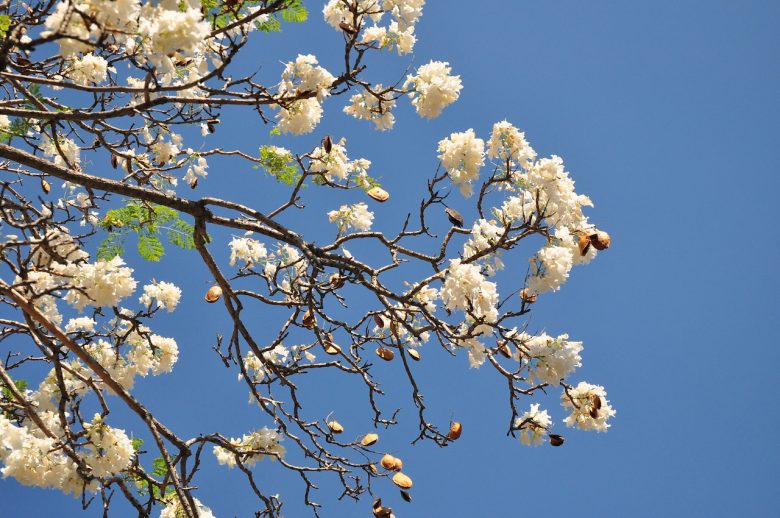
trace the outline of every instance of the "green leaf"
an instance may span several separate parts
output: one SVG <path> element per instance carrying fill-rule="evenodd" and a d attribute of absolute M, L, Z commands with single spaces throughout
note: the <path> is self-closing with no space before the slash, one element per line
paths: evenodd
<path fill-rule="evenodd" d="M 24 393 L 28 385 L 27 381 L 23 379 L 17 379 L 19 380 L 14 380 L 14 384 L 18 392 Z M 13 399 L 13 395 L 10 389 L 4 386 L 2 390 L 3 396 L 5 399 L 9 400 Z"/>
<path fill-rule="evenodd" d="M 153 459 L 152 464 L 153 468 L 151 472 L 152 475 L 161 478 L 165 477 L 168 472 L 167 465 L 162 457 L 157 457 Z"/>
<path fill-rule="evenodd" d="M 291 0 L 285 9 L 281 11 L 281 17 L 285 22 L 294 23 L 301 23 L 306 21 L 308 17 L 308 12 L 301 0 Z"/>
<path fill-rule="evenodd" d="M 260 164 L 267 173 L 274 177 L 280 182 L 291 186 L 296 184 L 301 179 L 301 174 L 297 165 L 291 153 L 281 154 L 275 150 L 273 146 L 264 146 L 260 148 Z"/>
<path fill-rule="evenodd" d="M 0 36 L 5 36 L 5 35 L 10 27 L 11 18 L 7 15 L 0 15 Z"/>
<path fill-rule="evenodd" d="M 158 262 L 164 254 L 164 247 L 158 236 L 151 234 L 140 234 L 137 248 L 139 255 L 144 259 L 153 262 Z"/>
<path fill-rule="evenodd" d="M 134 451 L 138 452 L 143 445 L 144 443 L 143 439 L 139 438 L 134 438 L 131 440 L 132 446 Z"/>

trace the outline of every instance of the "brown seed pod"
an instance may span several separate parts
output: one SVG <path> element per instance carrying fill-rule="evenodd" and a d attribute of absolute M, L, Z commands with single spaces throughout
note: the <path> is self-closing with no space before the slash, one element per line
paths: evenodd
<path fill-rule="evenodd" d="M 589 409 L 589 414 L 591 418 L 596 419 L 599 417 L 599 409 L 595 408 L 596 407 L 591 407 L 590 411 Z"/>
<path fill-rule="evenodd" d="M 578 239 L 578 246 L 581 256 L 585 256 L 590 249 L 591 243 L 589 236 L 585 235 L 584 233 L 580 233 Z"/>
<path fill-rule="evenodd" d="M 537 294 L 533 292 L 527 288 L 523 288 L 520 293 L 520 297 L 523 302 L 527 304 L 532 304 L 536 302 L 537 298 Z"/>
<path fill-rule="evenodd" d="M 383 328 L 385 325 L 384 319 L 379 315 L 374 313 L 373 318 L 375 322 L 378 327 Z"/>
<path fill-rule="evenodd" d="M 602 402 L 600 397 L 596 394 L 592 394 L 591 397 L 593 409 L 594 408 L 598 410 L 602 407 Z"/>
<path fill-rule="evenodd" d="M 391 350 L 386 348 L 380 347 L 375 350 L 377 355 L 381 358 L 386 361 L 390 361 L 394 359 L 394 352 Z"/>
<path fill-rule="evenodd" d="M 222 290 L 220 286 L 214 285 L 207 291 L 204 297 L 208 303 L 213 303 L 217 302 L 220 298 L 222 294 Z"/>
<path fill-rule="evenodd" d="M 111 157 L 111 164 L 113 169 L 116 169 L 118 166 L 118 159 L 117 155 L 112 154 Z"/>
<path fill-rule="evenodd" d="M 558 434 L 549 434 L 549 441 L 552 446 L 557 447 L 563 445 L 565 440 L 564 437 Z"/>
<path fill-rule="evenodd" d="M 604 231 L 597 231 L 589 236 L 590 242 L 597 250 L 603 250 L 609 248 L 610 246 L 611 239 L 608 233 Z"/>
<path fill-rule="evenodd" d="M 340 22 L 342 23 L 339 23 L 339 28 L 340 26 L 341 30 L 351 35 L 353 35 L 357 33 L 358 32 L 355 28 L 348 24 L 344 22 Z"/>
<path fill-rule="evenodd" d="M 395 457 L 389 454 L 385 454 L 380 461 L 380 465 L 384 468 L 391 471 L 399 471 L 403 468 L 403 463 L 401 459 Z"/>
<path fill-rule="evenodd" d="M 415 349 L 408 349 L 408 354 L 412 359 L 416 361 L 420 361 L 420 353 Z"/>
<path fill-rule="evenodd" d="M 384 507 L 381 502 L 381 497 L 374 500 L 372 507 L 372 511 L 374 516 L 378 518 L 389 518 L 393 516 L 391 508 Z"/>
<path fill-rule="evenodd" d="M 316 326 L 316 316 L 314 312 L 309 308 L 304 314 L 302 320 L 302 324 L 305 328 L 312 329 Z"/>
<path fill-rule="evenodd" d="M 323 150 L 324 150 L 326 154 L 330 154 L 332 150 L 333 144 L 333 143 L 332 139 L 330 135 L 326 135 L 322 142 Z"/>
<path fill-rule="evenodd" d="M 462 433 L 462 426 L 460 422 L 453 421 L 450 426 L 449 432 L 447 433 L 446 438 L 453 441 L 459 439 Z"/>
<path fill-rule="evenodd" d="M 327 421 L 327 425 L 331 431 L 335 434 L 339 434 L 343 432 L 344 428 L 339 422 L 335 420 Z"/>
<path fill-rule="evenodd" d="M 393 476 L 392 481 L 399 487 L 405 489 L 410 489 L 413 485 L 412 479 L 406 475 L 400 472 L 398 472 Z"/>
<path fill-rule="evenodd" d="M 500 354 L 506 358 L 511 358 L 511 351 L 507 343 L 508 342 L 504 342 L 500 344 L 499 344 L 497 349 Z"/>
<path fill-rule="evenodd" d="M 198 179 L 197 177 L 193 179 L 189 186 L 190 186 L 191 189 L 195 189 L 197 187 L 198 183 Z"/>
<path fill-rule="evenodd" d="M 208 132 L 212 134 L 215 133 L 216 129 L 216 125 L 220 123 L 220 119 L 211 119 L 206 122 L 207 126 Z"/>
<path fill-rule="evenodd" d="M 329 281 L 329 283 L 335 288 L 340 288 L 344 285 L 345 281 L 343 277 L 338 273 L 334 273 L 330 276 Z"/>
<path fill-rule="evenodd" d="M 464 223 L 464 218 L 459 212 L 454 209 L 447 207 L 449 208 L 445 208 L 445 212 L 451 224 L 457 227 L 463 227 Z"/>
<path fill-rule="evenodd" d="M 412 500 L 411 494 L 407 491 L 405 490 L 401 490 L 400 493 L 403 500 L 407 502 L 411 502 Z"/>
<path fill-rule="evenodd" d="M 374 187 L 367 191 L 367 195 L 373 199 L 379 202 L 386 202 L 389 198 L 389 193 L 380 187 Z"/>
<path fill-rule="evenodd" d="M 44 179 L 42 177 L 40 183 L 42 189 L 45 194 L 49 194 L 51 190 L 50 184 Z"/>
<path fill-rule="evenodd" d="M 379 435 L 374 433 L 368 433 L 362 438 L 361 443 L 364 446 L 369 446 L 374 444 L 378 441 L 379 437 Z"/>
<path fill-rule="evenodd" d="M 340 354 L 341 350 L 340 346 L 339 346 L 332 341 L 332 336 L 329 332 L 325 338 L 324 342 L 322 342 L 323 347 L 326 353 L 330 355 L 336 355 Z"/>
<path fill-rule="evenodd" d="M 369 468 L 372 474 L 377 475 L 379 474 L 378 469 L 377 469 L 375 464 L 371 463 L 373 464 L 369 464 Z"/>

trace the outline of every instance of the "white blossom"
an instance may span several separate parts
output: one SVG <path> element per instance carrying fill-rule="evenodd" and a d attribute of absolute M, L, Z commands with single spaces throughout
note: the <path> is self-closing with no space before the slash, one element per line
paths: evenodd
<path fill-rule="evenodd" d="M 291 133 L 297 135 L 304 134 L 312 132 L 319 122 L 321 118 L 323 110 L 320 104 L 316 98 L 309 98 L 296 101 L 285 106 L 280 106 L 280 110 L 275 117 L 279 119 L 277 128 L 283 133 Z"/>
<path fill-rule="evenodd" d="M 373 222 L 374 214 L 368 210 L 368 206 L 365 203 L 361 202 L 351 205 L 343 205 L 337 210 L 328 212 L 328 218 L 331 223 L 337 223 L 339 228 L 339 233 L 351 228 L 362 231 L 368 231 L 371 227 Z"/>
<path fill-rule="evenodd" d="M 52 269 L 60 276 L 67 280 L 68 284 L 75 288 L 68 291 L 65 300 L 80 311 L 87 305 L 98 307 L 105 306 L 116 306 L 120 300 L 132 294 L 136 287 L 136 282 L 132 277 L 133 270 L 124 266 L 124 262 L 121 257 L 117 256 L 107 262 L 103 260 L 93 263 L 61 265 L 55 264 Z"/>
<path fill-rule="evenodd" d="M 80 149 L 73 140 L 66 138 L 59 138 L 56 145 L 47 135 L 41 144 L 41 148 L 45 156 L 53 157 L 55 165 L 64 166 L 68 166 L 79 167 L 80 163 Z"/>
<path fill-rule="evenodd" d="M 502 160 L 506 160 L 523 165 L 536 158 L 536 153 L 526 140 L 524 133 L 520 131 L 514 126 L 505 120 L 494 124 L 488 146 L 488 156 L 492 159 L 498 158 Z"/>
<path fill-rule="evenodd" d="M 394 125 L 395 119 L 391 111 L 395 107 L 396 101 L 391 98 L 387 98 L 378 93 L 372 93 L 364 91 L 359 93 L 353 94 L 350 98 L 350 105 L 344 107 L 343 111 L 347 114 L 359 119 L 374 121 L 376 129 L 383 130 L 391 129 Z M 383 88 L 382 84 L 376 84 L 373 89 L 374 92 L 382 92 Z"/>
<path fill-rule="evenodd" d="M 546 410 L 539 410 L 539 404 L 531 404 L 530 409 L 516 419 L 515 425 L 519 430 L 519 440 L 522 444 L 532 446 L 537 446 L 543 443 L 545 434 L 547 430 L 552 425 L 552 420 Z"/>
<path fill-rule="evenodd" d="M 447 272 L 441 292 L 442 301 L 449 310 L 461 310 L 478 319 L 483 319 L 487 322 L 494 322 L 498 316 L 496 305 L 498 301 L 498 294 L 495 283 L 485 280 L 478 265 L 472 264 L 462 264 L 460 260 L 452 260 Z"/>
<path fill-rule="evenodd" d="M 462 194 L 467 197 L 472 193 L 472 182 L 478 179 L 480 169 L 484 163 L 484 140 L 475 137 L 474 130 L 470 129 L 464 132 L 452 133 L 449 138 L 439 141 L 438 148 L 439 153 L 438 157 L 454 183 L 459 187 Z"/>
<path fill-rule="evenodd" d="M 283 95 L 293 95 L 305 92 L 315 92 L 317 96 L 317 101 L 321 103 L 325 96 L 329 96 L 329 88 L 335 80 L 334 76 L 328 72 L 325 68 L 318 66 L 318 62 L 315 55 L 298 55 L 294 62 L 288 62 L 282 74 L 282 78 L 279 88 L 279 93 Z"/>
<path fill-rule="evenodd" d="M 556 385 L 575 371 L 577 367 L 581 367 L 581 358 L 580 353 L 583 349 L 582 342 L 569 341 L 567 333 L 554 338 L 544 333 L 537 336 L 532 336 L 522 332 L 518 337 L 525 350 L 522 356 L 528 358 L 529 383 L 544 383 L 552 385 Z"/>
<path fill-rule="evenodd" d="M 567 280 L 571 269 L 573 265 L 573 257 L 572 250 L 565 246 L 546 245 L 531 259 L 531 267 L 527 285 L 532 292 L 539 293 L 543 293 L 551 291 L 557 291 Z"/>
<path fill-rule="evenodd" d="M 70 319 L 66 325 L 65 330 L 66 333 L 73 333 L 78 331 L 87 332 L 92 332 L 96 324 L 95 320 L 89 317 L 79 317 Z"/>
<path fill-rule="evenodd" d="M 107 75 L 108 67 L 107 61 L 103 57 L 92 54 L 87 54 L 82 57 L 75 60 L 64 74 L 71 79 L 77 84 L 85 86 L 91 83 L 99 84 L 105 80 Z"/>
<path fill-rule="evenodd" d="M 162 281 L 145 285 L 143 295 L 139 298 L 139 302 L 146 306 L 150 306 L 155 299 L 159 306 L 170 312 L 174 311 L 179 302 L 181 295 L 181 289 L 171 283 Z"/>
<path fill-rule="evenodd" d="M 408 75 L 403 88 L 409 88 L 413 106 L 415 107 L 418 114 L 426 118 L 436 118 L 444 108 L 458 99 L 462 84 L 459 76 L 450 75 L 451 70 L 449 63 L 435 61 L 431 62 L 418 68 L 416 75 Z"/>
<path fill-rule="evenodd" d="M 90 452 L 86 457 L 86 461 L 92 469 L 94 475 L 101 478 L 111 476 L 127 468 L 130 464 L 135 453 L 131 442 L 123 430 L 107 426 L 99 414 L 95 414 L 91 424 L 84 424 L 91 445 L 89 446 Z"/>
<path fill-rule="evenodd" d="M 230 261 L 230 265 L 234 266 L 238 260 L 244 261 L 247 265 L 259 262 L 267 256 L 267 251 L 264 244 L 254 239 L 247 237 L 234 237 L 229 244 L 231 252 Z"/>
<path fill-rule="evenodd" d="M 610 426 L 607 421 L 617 413 L 608 402 L 606 392 L 603 386 L 593 385 L 581 380 L 579 384 L 561 395 L 561 401 L 564 408 L 572 412 L 564 421 L 567 426 L 587 430 L 595 430 L 604 433 Z"/>
<path fill-rule="evenodd" d="M 283 438 L 277 431 L 264 427 L 263 428 L 244 436 L 240 439 L 236 438 L 231 438 L 230 443 L 237 451 L 243 465 L 250 467 L 254 466 L 257 462 L 262 460 L 267 456 L 274 460 L 278 457 L 284 457 L 286 450 L 280 443 Z M 213 452 L 216 457 L 219 464 L 226 465 L 230 468 L 236 466 L 236 455 L 228 449 L 218 446 L 214 446 Z"/>
<path fill-rule="evenodd" d="M 185 518 L 187 515 L 175 493 L 168 498 L 169 501 L 166 506 L 161 511 L 159 518 Z M 202 502 L 196 498 L 193 498 L 197 512 L 198 518 L 215 518 L 215 516 L 211 510 L 211 509 L 202 504 Z"/>

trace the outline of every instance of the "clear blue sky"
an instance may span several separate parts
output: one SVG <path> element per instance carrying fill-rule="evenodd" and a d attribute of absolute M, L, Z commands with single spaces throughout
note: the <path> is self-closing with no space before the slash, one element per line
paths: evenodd
<path fill-rule="evenodd" d="M 575 377 L 604 385 L 618 413 L 607 435 L 566 430 L 555 398 L 548 405 L 567 441 L 563 448 L 527 448 L 506 436 L 506 386 L 488 370 L 469 370 L 464 355 L 452 360 L 431 348 L 417 371 L 434 419 L 443 424 L 453 416 L 464 423 L 464 437 L 447 449 L 408 444 L 415 432 L 413 409 L 396 363 L 377 366 L 391 393 L 385 406 L 405 406 L 401 416 L 408 424 L 382 436 L 383 445 L 403 457 L 415 482 L 413 505 L 402 503 L 389 483 L 377 486 L 398 517 L 551 516 L 777 516 L 780 500 L 777 489 L 780 448 L 776 435 L 780 412 L 776 397 L 780 348 L 774 327 L 779 320 L 778 143 L 780 136 L 780 3 L 771 1 L 512 1 L 452 2 L 429 0 L 419 26 L 414 66 L 436 59 L 449 61 L 465 85 L 460 100 L 432 122 L 418 120 L 402 100 L 395 132 L 381 133 L 340 113 L 343 98 L 326 103 L 326 118 L 312 136 L 277 139 L 273 142 L 304 153 L 326 133 L 347 137 L 351 157 L 366 156 L 393 198 L 376 210 L 378 229 L 397 230 L 401 214 L 413 209 L 436 166 L 435 144 L 451 132 L 471 128 L 487 139 L 492 123 L 506 118 L 521 128 L 540 155 L 562 155 L 579 188 L 596 202 L 590 219 L 611 232 L 614 246 L 590 266 L 578 269 L 559 293 L 542 297 L 531 317 L 531 330 L 565 333 L 585 343 L 583 366 Z M 216 333 L 229 333 L 223 309 L 201 302 L 210 278 L 196 256 L 172 251 L 156 268 L 134 261 L 140 281 L 153 276 L 180 284 L 186 297 L 175 314 L 161 317 L 154 330 L 177 338 L 182 354 L 173 374 L 138 381 L 138 395 L 183 437 L 220 430 L 235 436 L 271 423 L 246 403 L 246 390 L 210 349 Z M 278 78 L 281 64 L 301 53 L 315 53 L 328 69 L 338 69 L 340 37 L 320 19 L 321 2 L 306 1 L 314 15 L 306 25 L 287 28 L 283 35 L 258 36 L 245 58 L 267 78 Z M 82 515 L 77 501 L 53 491 L 27 488 L 8 480 L 0 482 L 0 517 L 100 516 L 97 505 Z M 200 192 L 228 196 L 265 208 L 283 191 L 250 167 L 214 164 Z M 254 504 L 240 474 L 216 467 L 209 454 L 197 496 L 221 517 L 250 516 Z M 311 408 L 334 410 L 351 433 L 367 431 L 363 392 L 356 386 L 311 379 Z M 268 141 L 268 131 L 252 113 L 226 114 L 213 142 L 252 150 Z M 286 498 L 287 518 L 301 517 L 300 484 L 267 461 L 256 466 L 258 485 Z M 307 192 L 311 217 L 287 220 L 308 237 L 333 229 L 322 222 L 324 211 L 362 199 L 358 192 L 314 198 Z M 334 503 L 323 482 L 324 517 L 369 516 L 370 501 Z M 397 58 L 369 62 L 369 76 L 384 82 L 401 76 L 408 61 Z M 257 331 L 271 336 L 273 314 L 257 306 Z M 504 278 L 525 274 L 525 258 L 515 254 Z M 116 412 L 114 423 L 141 433 L 140 423 Z M 227 267 L 227 247 L 211 246 Z M 215 231 L 215 243 L 226 243 L 230 234 Z M 132 515 L 118 505 L 117 516 Z"/>

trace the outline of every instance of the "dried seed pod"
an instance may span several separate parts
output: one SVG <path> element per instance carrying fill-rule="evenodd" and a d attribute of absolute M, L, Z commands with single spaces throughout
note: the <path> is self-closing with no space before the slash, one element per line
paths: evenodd
<path fill-rule="evenodd" d="M 116 169 L 118 166 L 118 159 L 117 155 L 113 154 L 111 156 L 111 164 L 113 169 Z"/>
<path fill-rule="evenodd" d="M 589 414 L 591 418 L 596 419 L 599 417 L 599 409 L 595 408 L 596 407 L 591 407 L 590 411 L 589 409 Z"/>
<path fill-rule="evenodd" d="M 195 189 L 197 187 L 198 183 L 198 179 L 197 177 L 193 179 L 189 186 L 190 186 L 191 189 Z"/>
<path fill-rule="evenodd" d="M 49 194 L 51 190 L 50 184 L 43 178 L 41 178 L 40 183 L 41 188 L 42 190 L 45 194 Z"/>
<path fill-rule="evenodd" d="M 580 233 L 578 239 L 578 246 L 581 256 L 585 256 L 589 250 L 591 245 L 590 239 L 585 233 Z"/>
<path fill-rule="evenodd" d="M 204 298 L 209 303 L 213 303 L 217 302 L 220 298 L 222 294 L 222 290 L 220 286 L 214 285 L 207 291 Z"/>
<path fill-rule="evenodd" d="M 333 144 L 333 143 L 332 139 L 330 135 L 326 135 L 322 142 L 323 150 L 324 150 L 326 154 L 330 154 L 332 150 Z"/>
<path fill-rule="evenodd" d="M 557 447 L 563 445 L 565 440 L 563 436 L 558 434 L 549 434 L 549 441 L 552 446 Z"/>
<path fill-rule="evenodd" d="M 333 287 L 338 289 L 339 288 L 343 287 L 345 283 L 345 279 L 339 273 L 335 273 L 330 276 L 329 281 L 329 282 Z"/>
<path fill-rule="evenodd" d="M 340 22 L 342 23 L 339 23 L 339 28 L 340 26 L 341 30 L 351 35 L 353 35 L 357 33 L 358 32 L 355 28 L 348 24 L 344 22 Z"/>
<path fill-rule="evenodd" d="M 377 355 L 381 358 L 386 361 L 390 361 L 394 359 L 394 352 L 391 350 L 386 348 L 380 347 L 375 350 Z"/>
<path fill-rule="evenodd" d="M 412 479 L 406 475 L 400 472 L 398 472 L 393 476 L 392 480 L 395 484 L 401 488 L 408 489 L 412 487 L 413 485 Z"/>
<path fill-rule="evenodd" d="M 220 119 L 211 119 L 206 122 L 207 126 L 208 132 L 212 134 L 215 133 L 216 129 L 216 125 L 220 123 Z"/>
<path fill-rule="evenodd" d="M 450 428 L 446 436 L 447 439 L 453 441 L 459 439 L 462 433 L 462 426 L 460 422 L 453 421 L 450 426 Z"/>
<path fill-rule="evenodd" d="M 608 233 L 604 231 L 597 231 L 589 236 L 590 242 L 597 250 L 603 250 L 609 248 L 611 239 Z"/>
<path fill-rule="evenodd" d="M 449 208 L 445 208 L 445 212 L 451 224 L 457 227 L 463 227 L 464 223 L 464 218 L 459 212 L 454 209 L 447 207 Z"/>
<path fill-rule="evenodd" d="M 373 318 L 375 322 L 378 327 L 383 328 L 385 325 L 384 319 L 379 315 L 374 313 Z"/>
<path fill-rule="evenodd" d="M 420 361 L 420 353 L 415 349 L 408 349 L 408 354 L 412 359 L 416 361 Z"/>
<path fill-rule="evenodd" d="M 339 346 L 332 341 L 332 336 L 329 332 L 325 338 L 324 342 L 322 344 L 324 349 L 327 354 L 332 355 L 336 355 L 340 354 L 341 350 L 340 346 Z"/>
<path fill-rule="evenodd" d="M 378 441 L 379 437 L 379 435 L 374 433 L 368 433 L 362 438 L 361 443 L 364 446 L 369 446 L 374 444 Z"/>
<path fill-rule="evenodd" d="M 372 511 L 374 516 L 378 518 L 390 518 L 393 516 L 391 508 L 386 507 L 382 506 L 381 499 L 377 498 L 372 505 Z"/>
<path fill-rule="evenodd" d="M 375 464 L 371 463 L 373 464 L 369 464 L 369 468 L 372 474 L 377 475 L 379 474 L 378 470 L 375 465 Z"/>
<path fill-rule="evenodd" d="M 520 293 L 520 297 L 523 302 L 527 304 L 532 304 L 536 302 L 537 298 L 537 294 L 533 292 L 527 288 L 523 288 Z"/>
<path fill-rule="evenodd" d="M 401 490 L 400 493 L 403 500 L 407 502 L 411 502 L 412 500 L 411 494 L 407 491 L 405 490 Z"/>
<path fill-rule="evenodd" d="M 327 425 L 330 430 L 335 434 L 339 434 L 343 432 L 344 428 L 339 422 L 335 420 L 327 421 Z"/>
<path fill-rule="evenodd" d="M 602 402 L 600 397 L 596 394 L 592 394 L 591 397 L 593 409 L 594 408 L 598 410 L 602 407 Z"/>
<path fill-rule="evenodd" d="M 373 199 L 379 202 L 386 202 L 389 198 L 389 193 L 380 187 L 374 187 L 367 191 L 367 195 Z"/>
<path fill-rule="evenodd" d="M 302 320 L 302 324 L 305 328 L 312 329 L 316 326 L 316 316 L 314 312 L 309 308 L 304 314 Z"/>
<path fill-rule="evenodd" d="M 507 343 L 508 342 L 504 342 L 498 345 L 498 352 L 503 356 L 506 358 L 511 358 L 511 351 Z"/>
<path fill-rule="evenodd" d="M 393 456 L 389 454 L 385 454 L 380 461 L 380 465 L 384 468 L 391 471 L 399 471 L 403 468 L 403 463 L 400 459 Z"/>

